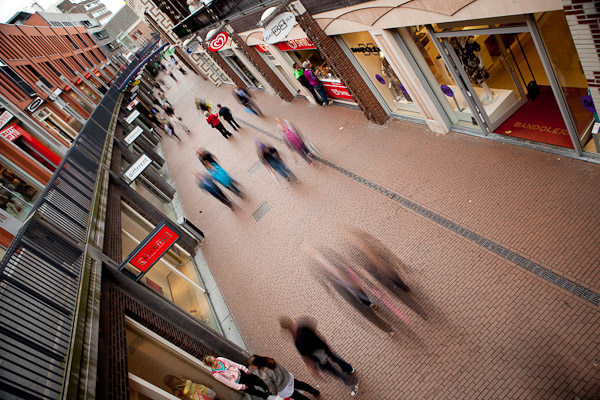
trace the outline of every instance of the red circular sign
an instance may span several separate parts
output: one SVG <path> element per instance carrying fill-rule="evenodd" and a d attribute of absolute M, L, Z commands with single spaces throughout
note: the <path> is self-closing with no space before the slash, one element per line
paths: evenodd
<path fill-rule="evenodd" d="M 229 38 L 228 34 L 226 32 L 222 32 L 218 34 L 210 41 L 208 48 L 209 47 L 209 51 L 215 52 L 219 50 L 225 46 Z"/>

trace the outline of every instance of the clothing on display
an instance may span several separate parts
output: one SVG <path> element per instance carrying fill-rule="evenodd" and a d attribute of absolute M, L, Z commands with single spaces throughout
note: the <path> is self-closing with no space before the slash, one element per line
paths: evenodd
<path fill-rule="evenodd" d="M 479 44 L 475 41 L 471 42 L 470 37 L 465 38 L 461 37 L 453 37 L 450 41 L 463 66 L 466 73 L 472 83 L 476 85 L 480 85 L 486 81 L 489 77 L 489 73 L 483 65 L 483 63 L 479 55 L 481 48 Z"/>
<path fill-rule="evenodd" d="M 389 83 L 388 85 L 394 96 L 395 100 L 399 101 L 406 100 L 412 103 L 412 100 L 408 94 L 400 89 L 401 82 L 396 75 L 393 69 L 383 54 L 384 53 L 380 53 L 380 57 L 382 65 L 382 75 L 388 78 Z"/>

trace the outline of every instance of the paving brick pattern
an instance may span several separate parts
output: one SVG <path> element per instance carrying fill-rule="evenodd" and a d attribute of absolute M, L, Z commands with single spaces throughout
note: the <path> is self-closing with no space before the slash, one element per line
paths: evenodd
<path fill-rule="evenodd" d="M 270 137 L 245 126 L 228 142 L 195 111 L 191 94 L 230 106 L 235 116 L 275 133 L 275 121 L 248 115 L 236 104 L 228 87 L 217 88 L 190 76 L 166 93 L 193 133 L 180 144 L 167 138 L 163 142 L 166 160 L 189 219 L 203 230 L 207 238 L 201 247 L 250 352 L 273 356 L 302 380 L 321 385 L 324 399 L 350 399 L 348 388 L 328 378 L 318 381 L 308 373 L 287 336 L 279 330 L 276 320 L 279 314 L 312 315 L 334 349 L 355 366 L 362 383 L 359 399 L 600 399 L 599 307 L 550 283 L 493 252 L 325 165 L 312 168 Z M 254 92 L 265 115 L 288 118 L 309 135 L 326 159 L 556 273 L 596 292 L 600 290 L 600 250 L 596 247 L 599 230 L 600 166 L 461 134 L 435 135 L 420 125 L 390 120 L 382 127 L 367 122 L 361 112 L 338 107 L 320 107 L 299 99 L 288 104 L 266 93 Z M 341 225 L 357 226 L 379 238 L 405 265 L 400 272 L 411 288 L 411 297 L 425 313 L 419 314 L 395 299 L 394 304 L 411 321 L 411 326 L 392 320 L 398 333 L 393 339 L 355 313 L 345 302 L 329 293 L 314 276 L 311 264 L 301 249 L 302 242 L 326 245 L 346 255 L 346 249 L 335 229 Z M 191 146 L 200 145 L 213 152 L 249 195 L 245 201 L 234 199 L 239 208 L 234 212 L 196 188 L 191 169 L 200 167 Z M 252 135 L 276 145 L 302 183 L 275 182 L 264 168 L 249 172 L 257 163 Z M 272 207 L 257 223 L 251 215 L 266 200 Z"/>

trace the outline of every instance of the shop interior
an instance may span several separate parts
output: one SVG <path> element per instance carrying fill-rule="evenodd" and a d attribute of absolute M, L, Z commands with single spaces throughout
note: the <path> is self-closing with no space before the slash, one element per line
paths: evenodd
<path fill-rule="evenodd" d="M 245 396 L 227 387 L 213 378 L 212 373 L 198 360 L 148 331 L 143 327 L 127 319 L 126 341 L 127 345 L 127 361 L 130 380 L 130 398 L 136 398 L 142 400 L 148 398 L 155 399 L 170 399 L 185 398 L 181 396 L 174 396 L 173 383 L 180 383 L 190 379 L 194 384 L 204 385 L 216 393 L 216 397 L 222 400 L 243 400 Z"/>
<path fill-rule="evenodd" d="M 495 133 L 506 135 L 568 148 L 574 148 L 540 58 L 530 33 L 464 36 L 464 32 L 468 30 L 507 26 L 500 23 L 495 24 L 463 27 L 435 25 L 435 31 L 451 30 L 462 34 L 444 40 L 446 47 L 453 50 L 492 124 Z M 537 14 L 535 18 L 550 58 L 586 151 L 593 146 L 589 142 L 589 132 L 594 115 L 583 106 L 583 98 L 588 95 L 587 83 L 578 58 L 564 14 L 558 11 Z M 443 89 L 455 117 L 454 123 L 465 125 L 472 121 L 472 113 L 461 91 L 452 78 L 444 62 L 423 26 L 411 27 L 411 34 L 438 84 L 447 86 L 451 90 Z"/>
<path fill-rule="evenodd" d="M 156 292 L 196 318 L 202 321 L 219 333 L 220 332 L 217 322 L 202 285 L 192 258 L 183 248 L 176 244 L 142 277 L 139 282 Z M 122 203 L 121 211 L 122 223 L 122 254 L 123 260 L 144 240 L 154 227 L 126 204 Z M 136 275 L 141 272 L 129 263 L 126 268 Z"/>
<path fill-rule="evenodd" d="M 334 74 L 320 54 L 316 49 L 304 49 L 302 50 L 295 50 L 286 52 L 292 61 L 292 65 L 296 63 L 301 66 L 305 61 L 309 61 L 315 68 L 315 74 L 319 80 L 327 82 L 341 82 Z"/>
<path fill-rule="evenodd" d="M 31 211 L 32 205 L 39 195 L 39 191 L 4 165 L 0 164 L 0 208 L 12 216 L 20 221 L 24 221 Z"/>

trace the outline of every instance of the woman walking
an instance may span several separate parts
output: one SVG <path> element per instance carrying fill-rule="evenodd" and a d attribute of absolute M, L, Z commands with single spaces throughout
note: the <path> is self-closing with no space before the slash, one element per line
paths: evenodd
<path fill-rule="evenodd" d="M 278 173 L 288 181 L 292 181 L 297 182 L 296 176 L 290 171 L 282 160 L 276 148 L 267 145 L 256 140 L 255 141 L 257 146 L 259 158 L 263 163 L 269 170 L 274 170 Z"/>
<path fill-rule="evenodd" d="M 257 355 L 253 355 L 248 362 L 250 368 L 258 371 L 259 376 L 265 383 L 268 387 L 271 394 L 276 395 L 282 398 L 290 398 L 294 400 L 308 400 L 309 398 L 297 390 L 305 391 L 315 396 L 320 396 L 319 390 L 304 382 L 295 379 L 293 375 L 280 365 L 274 359 Z"/>
<path fill-rule="evenodd" d="M 311 158 L 312 156 L 299 132 L 288 120 L 282 120 L 277 117 L 275 119 L 278 124 L 282 138 L 289 148 L 295 151 L 308 163 L 312 166 L 315 166 Z"/>
<path fill-rule="evenodd" d="M 223 357 L 205 356 L 202 361 L 211 368 L 214 378 L 229 387 L 236 390 L 245 392 L 252 395 L 265 399 L 269 396 L 269 388 L 259 377 L 253 374 L 244 366 Z M 256 387 L 263 389 L 259 391 Z"/>
<path fill-rule="evenodd" d="M 206 118 L 207 123 L 212 127 L 216 129 L 227 139 L 233 135 L 225 128 L 225 127 L 221 122 L 216 114 L 211 114 L 210 112 L 206 111 L 205 110 L 204 115 Z"/>
<path fill-rule="evenodd" d="M 198 185 L 200 188 L 206 191 L 214 197 L 234 211 L 233 205 L 231 201 L 221 190 L 215 183 L 212 178 L 212 177 L 204 175 L 197 171 L 194 171 L 194 175 L 196 176 Z"/>
<path fill-rule="evenodd" d="M 245 197 L 243 195 L 236 185 L 236 182 L 232 178 L 219 164 L 215 163 L 211 163 L 207 168 L 212 178 L 224 187 L 231 191 L 239 197 L 241 198 Z"/>

